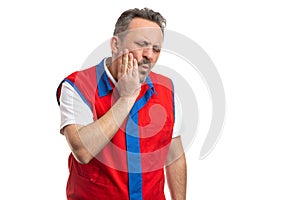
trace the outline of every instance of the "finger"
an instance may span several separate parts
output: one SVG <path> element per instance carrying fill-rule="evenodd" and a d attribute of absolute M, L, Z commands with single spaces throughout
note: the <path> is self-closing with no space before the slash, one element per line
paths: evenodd
<path fill-rule="evenodd" d="M 132 75 L 133 67 L 133 54 L 131 53 L 129 53 L 128 63 L 127 70 L 128 75 Z"/>
<path fill-rule="evenodd" d="M 128 62 L 128 67 L 127 65 L 128 69 L 132 69 L 133 67 L 133 54 L 131 53 L 129 53 Z"/>
<path fill-rule="evenodd" d="M 132 75 L 134 76 L 138 74 L 138 63 L 136 59 L 134 57 L 133 62 L 133 68 Z"/>
<path fill-rule="evenodd" d="M 120 53 L 117 59 L 118 67 L 118 74 L 117 72 L 118 79 L 121 78 L 122 74 L 122 51 L 120 51 Z"/>
<path fill-rule="evenodd" d="M 122 74 L 122 75 L 126 73 L 127 72 L 128 60 L 128 50 L 126 49 L 125 48 L 123 56 L 122 59 L 123 57 L 122 62 L 122 72 L 121 70 Z"/>
<path fill-rule="evenodd" d="M 138 69 L 138 64 L 137 59 L 134 58 L 133 61 L 133 69 L 137 71 Z"/>

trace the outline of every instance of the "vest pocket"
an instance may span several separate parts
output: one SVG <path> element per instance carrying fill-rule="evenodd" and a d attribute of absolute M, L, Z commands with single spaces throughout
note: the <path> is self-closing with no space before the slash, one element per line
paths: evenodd
<path fill-rule="evenodd" d="M 87 200 L 112 199 L 116 199 L 120 200 L 125 199 L 117 187 L 113 185 L 110 180 L 101 174 L 100 168 L 94 166 L 89 164 L 85 165 L 78 163 L 74 163 L 74 167 L 69 179 L 68 183 L 69 187 L 69 191 L 74 191 L 67 196 L 72 196 L 71 200 Z M 69 186 L 73 186 L 72 188 Z"/>

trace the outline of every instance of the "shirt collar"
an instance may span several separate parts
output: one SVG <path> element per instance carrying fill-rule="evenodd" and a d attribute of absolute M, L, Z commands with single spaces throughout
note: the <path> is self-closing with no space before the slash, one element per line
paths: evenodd
<path fill-rule="evenodd" d="M 151 90 L 152 90 L 153 94 L 156 94 L 157 96 L 157 92 L 156 92 L 151 79 L 150 76 L 147 76 L 145 81 L 145 85 L 146 83 Z"/>

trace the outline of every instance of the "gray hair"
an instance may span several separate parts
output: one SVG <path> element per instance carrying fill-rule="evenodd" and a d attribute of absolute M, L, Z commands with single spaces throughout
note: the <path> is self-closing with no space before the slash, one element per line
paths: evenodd
<path fill-rule="evenodd" d="M 113 35 L 115 36 L 121 33 L 126 31 L 132 19 L 137 18 L 141 18 L 157 23 L 161 30 L 164 35 L 164 29 L 166 26 L 166 19 L 158 12 L 156 12 L 148 8 L 146 8 L 140 9 L 136 8 L 134 9 L 130 9 L 123 12 L 118 19 L 115 25 L 115 29 Z"/>

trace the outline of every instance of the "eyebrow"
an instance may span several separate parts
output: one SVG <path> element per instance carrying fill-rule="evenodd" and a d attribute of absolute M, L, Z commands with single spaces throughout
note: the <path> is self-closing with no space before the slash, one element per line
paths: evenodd
<path fill-rule="evenodd" d="M 159 45 L 155 44 L 154 43 L 153 48 L 159 48 L 160 50 L 161 46 L 159 43 Z"/>
<path fill-rule="evenodd" d="M 151 44 L 151 43 L 144 40 L 143 43 L 147 46 Z"/>
<path fill-rule="evenodd" d="M 137 43 L 142 43 L 147 46 L 152 44 L 152 43 L 149 42 L 145 40 L 138 40 L 134 42 Z M 157 48 L 161 48 L 161 45 L 159 44 L 153 44 L 152 46 L 152 47 Z"/>

